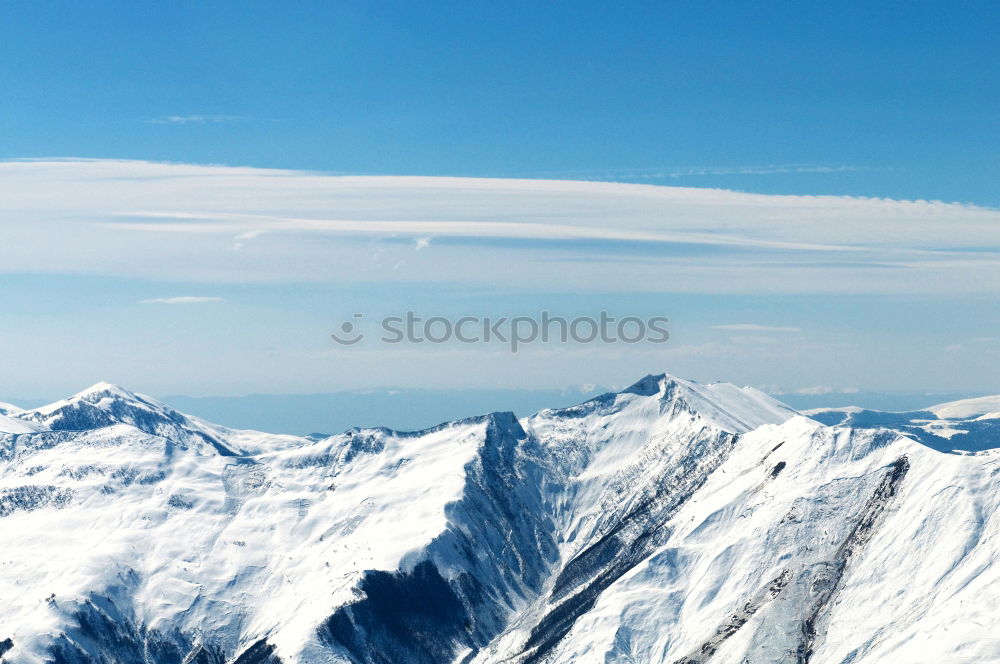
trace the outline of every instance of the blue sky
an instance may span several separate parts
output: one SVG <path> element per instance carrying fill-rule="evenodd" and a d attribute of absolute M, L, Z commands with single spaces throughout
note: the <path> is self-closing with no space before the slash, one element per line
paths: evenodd
<path fill-rule="evenodd" d="M 734 188 L 771 193 L 843 194 L 950 200 L 998 206 L 1000 51 L 996 37 L 1000 9 L 995 2 L 705 2 L 598 3 L 584 2 L 295 2 L 75 3 L 70 2 L 4 2 L 0 8 L 0 84 L 5 93 L 0 118 L 0 158 L 71 156 L 127 158 L 319 170 L 348 173 L 583 178 Z"/>
<path fill-rule="evenodd" d="M 3 313 L 0 400 L 57 398 L 103 379 L 156 395 L 296 394 L 383 389 L 590 391 L 623 386 L 646 373 L 666 371 L 701 380 L 724 380 L 839 400 L 870 391 L 1000 393 L 1000 314 L 994 304 L 1000 292 L 1000 82 L 996 3 L 604 3 L 7 3 L 0 4 L 0 302 Z M 410 309 L 429 315 L 595 315 L 670 316 L 672 340 L 664 347 L 537 347 L 514 356 L 497 348 L 337 348 L 327 334 L 360 310 L 372 320 Z M 359 178 L 341 175 L 531 178 L 534 182 Z M 601 181 L 698 189 L 601 185 Z"/>

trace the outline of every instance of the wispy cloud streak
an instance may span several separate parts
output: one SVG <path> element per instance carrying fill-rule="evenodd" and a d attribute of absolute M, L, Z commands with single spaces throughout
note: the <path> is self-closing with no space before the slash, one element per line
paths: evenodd
<path fill-rule="evenodd" d="M 173 115 L 160 117 L 149 119 L 148 124 L 169 125 L 206 124 L 218 124 L 244 122 L 248 122 L 252 119 L 246 116 L 230 115 Z"/>
<path fill-rule="evenodd" d="M 154 298 L 141 300 L 139 304 L 164 304 L 168 305 L 191 304 L 198 304 L 223 302 L 224 298 L 218 297 L 192 296 L 177 296 L 179 297 Z"/>
<path fill-rule="evenodd" d="M 877 170 L 870 167 L 841 164 L 765 164 L 759 165 L 666 167 L 625 169 L 600 169 L 573 171 L 552 171 L 538 174 L 544 177 L 563 177 L 588 180 L 619 180 L 648 181 L 701 177 L 746 175 L 759 176 L 789 174 L 833 174 Z"/>

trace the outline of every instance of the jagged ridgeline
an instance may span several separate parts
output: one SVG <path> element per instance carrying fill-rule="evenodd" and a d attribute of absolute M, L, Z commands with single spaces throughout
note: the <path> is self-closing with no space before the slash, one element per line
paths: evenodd
<path fill-rule="evenodd" d="M 180 413 L 153 399 L 104 383 L 51 406 L 25 411 L 7 406 L 0 418 L 0 660 L 7 664 L 286 664 L 593 663 L 1000 662 L 997 506 L 1000 495 L 1000 399 L 980 399 L 894 414 L 848 409 L 800 414 L 751 388 L 691 382 L 660 374 L 571 408 L 543 411 L 526 418 L 500 412 L 415 432 L 359 428 L 327 437 L 305 438 L 232 430 Z"/>

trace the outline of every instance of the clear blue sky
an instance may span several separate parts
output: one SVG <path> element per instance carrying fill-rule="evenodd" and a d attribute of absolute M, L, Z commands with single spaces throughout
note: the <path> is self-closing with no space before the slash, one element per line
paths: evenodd
<path fill-rule="evenodd" d="M 115 157 L 308 169 L 352 173 L 581 178 L 724 187 L 771 193 L 822 193 L 953 200 L 1000 206 L 1000 38 L 1000 4 L 993 2 L 293 2 L 13 2 L 0 3 L 0 157 Z"/>
<path fill-rule="evenodd" d="M 665 370 L 696 379 L 721 379 L 842 400 L 859 391 L 1000 392 L 1000 116 L 1000 4 L 993 2 L 58 2 L 10 0 L 0 7 L 0 400 L 56 398 L 103 379 L 156 395 L 295 394 L 383 388 L 589 391 Z M 617 314 L 672 318 L 670 347 L 538 348 L 515 357 L 496 349 L 462 348 L 344 351 L 331 345 L 328 333 L 357 312 L 395 315 L 410 307 L 428 315 Z M 329 174 L 453 176 L 609 181 L 705 188 L 696 192 L 592 184 L 346 180 Z"/>

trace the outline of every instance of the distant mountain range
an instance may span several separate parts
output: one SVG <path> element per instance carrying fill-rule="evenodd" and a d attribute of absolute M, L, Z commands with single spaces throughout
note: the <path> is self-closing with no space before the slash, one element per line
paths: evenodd
<path fill-rule="evenodd" d="M 970 399 L 899 414 L 849 407 L 799 412 L 756 390 L 658 375 L 582 404 L 521 417 L 503 411 L 406 433 L 383 428 L 352 429 L 333 436 L 284 436 L 222 427 L 113 385 L 100 384 L 58 403 L 27 410 L 0 403 L 0 661 L 9 664 L 346 664 L 737 663 L 1000 662 L 1000 397 Z"/>

